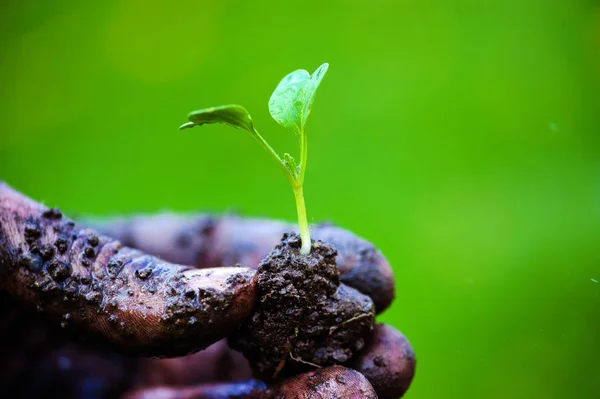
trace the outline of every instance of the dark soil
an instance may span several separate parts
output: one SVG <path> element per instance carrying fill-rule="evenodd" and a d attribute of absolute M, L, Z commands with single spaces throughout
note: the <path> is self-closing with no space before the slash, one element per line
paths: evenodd
<path fill-rule="evenodd" d="M 354 289 L 340 283 L 340 275 L 335 261 L 337 252 L 333 246 L 319 241 L 313 243 L 312 252 L 308 257 L 299 254 L 301 243 L 297 234 L 285 234 L 281 242 L 261 263 L 258 268 L 259 303 L 254 313 L 230 339 L 230 345 L 244 354 L 251 364 L 255 376 L 266 380 L 295 374 L 323 366 L 346 363 L 358 352 L 362 350 L 373 329 L 375 312 L 372 300 Z"/>

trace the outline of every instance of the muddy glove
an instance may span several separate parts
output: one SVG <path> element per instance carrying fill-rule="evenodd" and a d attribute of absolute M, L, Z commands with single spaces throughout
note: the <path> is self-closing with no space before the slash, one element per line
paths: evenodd
<path fill-rule="evenodd" d="M 50 377 L 64 380 L 65 396 L 87 396 L 100 393 L 110 396 L 129 390 L 132 397 L 259 397 L 376 397 L 368 377 L 381 397 L 398 397 L 408 388 L 414 368 L 414 356 L 405 338 L 391 327 L 377 326 L 368 347 L 347 365 L 359 371 L 339 366 L 325 368 L 266 385 L 256 380 L 217 384 L 213 382 L 248 377 L 248 365 L 222 342 L 201 353 L 176 359 L 140 360 L 139 355 L 177 356 L 203 349 L 222 338 L 229 336 L 252 311 L 257 298 L 255 270 L 244 267 L 225 267 L 200 269 L 167 263 L 161 259 L 199 267 L 241 264 L 254 267 L 291 227 L 281 223 L 225 217 L 216 219 L 204 216 L 186 218 L 167 215 L 118 221 L 96 227 L 126 244 L 157 255 L 160 259 L 124 246 L 118 241 L 67 220 L 56 210 L 48 209 L 24 197 L 7 186 L 0 184 L 0 289 L 3 308 L 12 307 L 6 313 L 8 321 L 2 324 L 4 368 L 0 377 L 8 392 L 16 396 L 30 396 L 35 390 L 34 383 L 24 390 L 20 384 L 28 377 L 30 383 L 42 379 L 47 385 Z M 316 238 L 326 239 L 338 248 L 338 261 L 343 281 L 373 298 L 379 312 L 393 300 L 393 279 L 387 262 L 371 245 L 342 230 L 327 226 L 314 228 Z M 38 349 L 33 366 L 19 355 L 19 338 Z M 22 331 L 36 330 L 36 339 L 24 339 L 31 334 L 17 334 Z M 84 340 L 85 344 L 73 344 L 73 339 Z M 47 319 L 49 324 L 40 329 L 39 324 Z M 31 308 L 37 309 L 38 315 L 28 313 Z M 67 391 L 69 382 L 76 387 Z"/>

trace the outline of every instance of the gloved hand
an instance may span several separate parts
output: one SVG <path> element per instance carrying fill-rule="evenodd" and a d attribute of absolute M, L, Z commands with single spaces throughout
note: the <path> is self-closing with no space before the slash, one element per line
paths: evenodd
<path fill-rule="evenodd" d="M 231 351 L 224 341 L 252 311 L 258 295 L 254 268 L 292 226 L 281 222 L 224 217 L 163 215 L 119 220 L 101 223 L 89 222 L 96 230 L 67 220 L 58 210 L 46 208 L 0 183 L 0 305 L 2 313 L 0 351 L 0 391 L 11 397 L 60 396 L 64 397 L 197 398 L 314 398 L 398 398 L 408 389 L 415 367 L 414 355 L 406 339 L 391 326 L 377 325 L 367 346 L 360 355 L 344 365 L 321 368 L 267 385 L 251 378 L 249 366 L 239 353 Z M 393 298 L 394 280 L 388 263 L 372 245 L 344 230 L 328 225 L 312 226 L 313 237 L 333 244 L 338 250 L 337 261 L 343 282 L 370 296 L 378 313 L 389 306 Z M 165 357 L 184 356 L 170 359 L 150 359 L 145 356 Z"/>

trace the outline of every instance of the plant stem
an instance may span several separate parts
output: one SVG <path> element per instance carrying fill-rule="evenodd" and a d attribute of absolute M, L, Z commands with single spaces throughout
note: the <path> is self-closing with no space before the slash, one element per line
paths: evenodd
<path fill-rule="evenodd" d="M 296 203 L 298 216 L 298 220 L 300 235 L 302 244 L 300 252 L 303 255 L 309 255 L 311 251 L 311 241 L 307 218 L 305 203 L 303 193 L 303 189 L 301 185 L 297 185 L 293 187 Z"/>
<path fill-rule="evenodd" d="M 300 170 L 298 178 L 299 183 L 302 187 L 304 183 L 304 178 L 306 170 L 307 154 L 307 140 L 306 133 L 303 129 L 300 134 Z"/>
<path fill-rule="evenodd" d="M 300 253 L 305 256 L 310 254 L 312 246 L 308 224 L 306 208 L 303 193 L 303 184 L 306 167 L 307 147 L 305 131 L 300 132 L 300 145 L 301 149 L 300 158 L 300 172 L 296 175 L 292 175 L 284 163 L 281 158 L 259 133 L 255 128 L 253 135 L 259 143 L 271 156 L 283 171 L 293 189 L 296 202 L 298 217 L 299 230 L 302 244 Z"/>

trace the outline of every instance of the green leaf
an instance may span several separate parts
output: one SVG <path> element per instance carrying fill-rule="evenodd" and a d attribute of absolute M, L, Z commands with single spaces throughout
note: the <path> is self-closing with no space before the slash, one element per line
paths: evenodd
<path fill-rule="evenodd" d="M 292 130 L 296 133 L 303 131 L 305 125 L 313 103 L 315 94 L 318 87 L 328 68 L 328 64 L 324 63 L 311 75 L 305 70 L 297 70 L 284 77 L 278 85 L 272 95 L 269 101 L 269 110 L 274 120 L 281 125 Z"/>
<path fill-rule="evenodd" d="M 290 173 L 295 178 L 297 178 L 299 171 L 299 169 L 296 163 L 294 158 L 288 153 L 285 153 L 283 157 L 283 162 L 286 167 Z"/>
<path fill-rule="evenodd" d="M 189 122 L 185 123 L 179 127 L 180 130 L 197 126 L 201 126 L 205 124 L 213 124 L 217 123 L 226 124 L 242 130 L 246 130 L 253 134 L 255 132 L 252 119 L 249 113 L 244 107 L 237 105 L 225 105 L 193 111 L 188 115 Z"/>
<path fill-rule="evenodd" d="M 187 122 L 180 126 L 179 130 L 181 130 L 189 128 L 192 128 L 197 125 L 193 122 Z"/>

